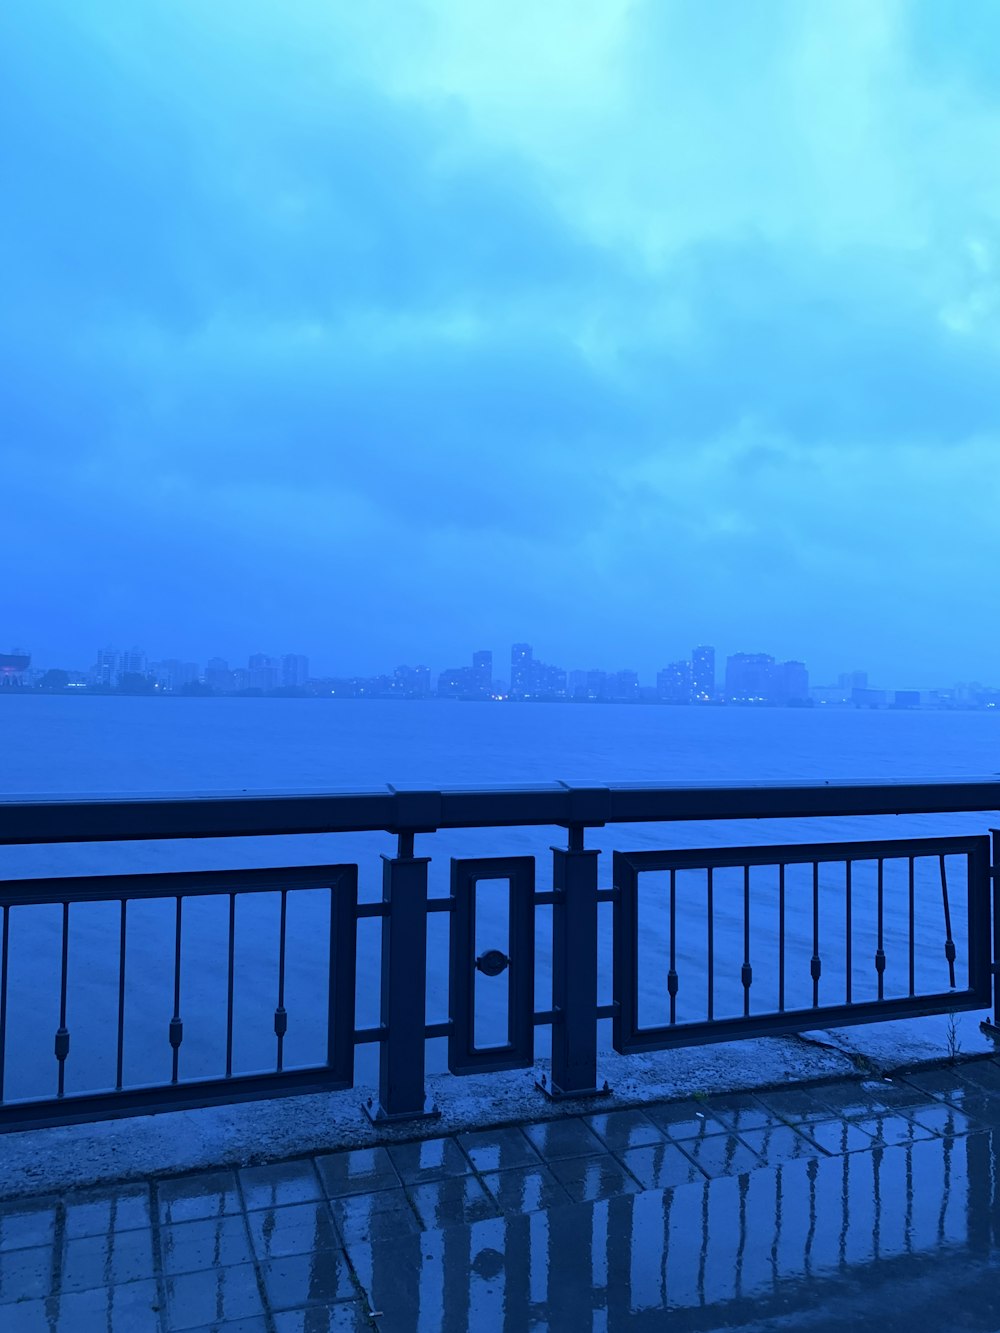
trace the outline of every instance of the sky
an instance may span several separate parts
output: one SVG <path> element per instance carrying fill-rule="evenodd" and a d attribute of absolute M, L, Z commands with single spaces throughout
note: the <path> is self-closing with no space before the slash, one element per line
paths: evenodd
<path fill-rule="evenodd" d="M 8 0 L 0 11 L 0 513 L 6 557 L 0 588 L 0 648 L 22 644 L 40 665 L 89 666 L 99 644 L 142 645 L 152 657 L 245 659 L 249 652 L 307 652 L 317 672 L 371 672 L 418 660 L 439 668 L 520 639 L 560 665 L 654 670 L 701 642 L 807 660 L 816 681 L 859 667 L 888 684 L 1000 681 L 996 588 L 1000 549 L 1000 179 L 1000 9 L 990 0 L 431 0 L 86 0 Z"/>

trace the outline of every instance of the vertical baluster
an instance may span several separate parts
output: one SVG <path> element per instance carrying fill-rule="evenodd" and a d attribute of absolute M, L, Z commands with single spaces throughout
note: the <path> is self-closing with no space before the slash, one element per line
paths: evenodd
<path fill-rule="evenodd" d="M 124 1023 L 126 967 L 127 899 L 122 898 L 120 905 L 119 957 L 119 972 L 117 1026 L 116 1089 L 121 1092 L 123 1085 Z"/>
<path fill-rule="evenodd" d="M 845 1002 L 849 1005 L 852 1001 L 853 961 L 852 899 L 853 880 L 852 869 L 852 863 L 849 859 L 846 863 L 845 890 L 845 949 L 846 971 Z"/>
<path fill-rule="evenodd" d="M 337 1054 L 337 1044 L 336 1040 L 338 1015 L 337 995 L 340 978 L 338 972 L 337 952 L 338 940 L 338 914 L 337 887 L 331 887 L 329 897 L 329 934 L 327 988 L 327 1065 L 334 1065 Z M 353 1050 L 353 1022 L 350 1028 L 350 1040 Z M 351 931 L 356 942 L 356 923 Z"/>
<path fill-rule="evenodd" d="M 877 864 L 877 948 L 875 958 L 875 963 L 878 979 L 878 1000 L 884 999 L 884 974 L 886 963 L 883 945 L 884 909 L 884 859 L 879 858 Z"/>
<path fill-rule="evenodd" d="M 276 1059 L 276 1071 L 280 1073 L 283 1068 L 283 1042 L 287 1027 L 287 1014 L 284 1003 L 286 950 L 287 890 L 282 889 L 280 903 L 278 995 L 274 1018 L 274 1028 L 277 1046 Z"/>
<path fill-rule="evenodd" d="M 678 989 L 678 977 L 676 969 L 676 870 L 672 868 L 670 872 L 669 906 L 670 918 L 670 959 L 667 982 L 667 987 L 670 1000 L 670 1013 L 669 1022 L 673 1025 L 676 1021 L 676 997 Z"/>
<path fill-rule="evenodd" d="M 5 904 L 2 913 L 2 940 L 0 944 L 2 951 L 2 960 L 0 960 L 0 1103 L 3 1103 L 5 1077 L 7 1010 L 8 980 L 9 946 L 9 905 Z"/>
<path fill-rule="evenodd" d="M 912 998 L 915 994 L 915 858 L 911 855 L 908 859 L 908 962 L 909 994 Z"/>
<path fill-rule="evenodd" d="M 779 864 L 779 993 L 778 1004 L 779 1012 L 784 1010 L 785 1004 L 785 876 L 786 868 L 784 864 Z"/>
<path fill-rule="evenodd" d="M 749 1016 L 750 1010 L 750 987 L 752 983 L 752 970 L 750 962 L 750 868 L 748 864 L 744 869 L 744 960 L 741 972 L 741 980 L 744 991 L 744 1017 Z"/>
<path fill-rule="evenodd" d="M 65 1062 L 69 1054 L 70 1039 L 66 1021 L 67 1017 L 68 967 L 69 903 L 64 901 L 62 916 L 61 972 L 60 995 L 60 1013 L 59 1026 L 55 1038 L 55 1057 L 58 1063 L 58 1097 L 63 1098 L 65 1090 Z"/>
<path fill-rule="evenodd" d="M 707 1016 L 710 1022 L 714 1017 L 714 872 L 713 867 L 707 867 L 707 985 L 708 989 L 707 1002 Z"/>
<path fill-rule="evenodd" d="M 235 951 L 235 921 L 236 895 L 232 891 L 229 895 L 228 950 L 226 1051 L 226 1077 L 231 1079 L 233 1070 L 234 989 Z"/>
<path fill-rule="evenodd" d="M 955 989 L 955 971 L 956 949 L 952 936 L 949 896 L 945 855 L 940 855 L 939 860 L 946 934 L 945 955 L 949 968 L 949 985 L 951 989 Z"/>
<path fill-rule="evenodd" d="M 176 899 L 175 914 L 174 999 L 172 1016 L 169 1026 L 169 1040 L 172 1051 L 172 1067 L 171 1082 L 176 1085 L 179 1075 L 179 1051 L 183 1036 L 183 1025 L 180 1014 L 181 960 L 182 934 L 182 899 L 179 895 Z"/>
<path fill-rule="evenodd" d="M 821 961 L 819 953 L 819 866 L 818 862 L 813 862 L 813 884 L 812 888 L 813 908 L 813 952 L 810 964 L 810 972 L 813 988 L 813 1008 L 819 1008 L 819 983 L 821 972 Z"/>

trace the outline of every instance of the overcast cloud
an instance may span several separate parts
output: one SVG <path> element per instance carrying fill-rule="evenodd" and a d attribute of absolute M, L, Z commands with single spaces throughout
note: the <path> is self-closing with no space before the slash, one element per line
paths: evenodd
<path fill-rule="evenodd" d="M 0 13 L 0 217 L 4 578 L 0 588 L 0 648 L 22 642 L 40 664 L 88 665 L 99 642 L 140 643 L 154 656 L 244 658 L 249 651 L 306 651 L 319 671 L 368 671 L 423 659 L 437 668 L 522 637 L 562 665 L 634 666 L 646 675 L 699 642 L 806 658 L 816 680 L 859 665 L 891 684 L 1000 680 L 995 588 L 1000 542 L 998 439 L 1000 147 L 1000 10 L 989 0 L 787 0 L 371 0 L 352 6 L 321 0 L 9 0 Z"/>

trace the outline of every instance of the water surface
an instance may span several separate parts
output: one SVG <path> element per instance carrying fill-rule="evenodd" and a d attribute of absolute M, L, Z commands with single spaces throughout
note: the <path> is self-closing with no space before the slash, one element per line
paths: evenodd
<path fill-rule="evenodd" d="M 163 699 L 13 695 L 0 701 L 7 794 L 253 791 L 536 783 L 562 780 L 582 783 L 983 777 L 1000 768 L 996 714 L 967 713 L 659 707 L 616 705 L 516 705 L 255 699 Z M 43 848 L 1 848 L 0 867 L 6 876 L 358 863 L 363 897 L 379 894 L 382 854 L 394 849 L 388 835 L 368 834 Z M 32 908 L 11 912 L 8 1096 L 38 1092 L 52 1081 L 60 931 L 58 908 Z M 589 843 L 602 848 L 601 883 L 610 883 L 612 849 L 795 842 L 985 831 L 990 818 L 974 815 L 618 827 L 594 832 Z M 72 1057 L 67 1066 L 71 1089 L 104 1085 L 113 1074 L 117 988 L 118 908 L 88 904 L 72 911 L 70 964 Z M 129 907 L 126 1078 L 160 1079 L 168 1066 L 167 1027 L 173 1004 L 173 903 L 161 900 Z M 225 1036 L 226 910 L 222 898 L 186 903 L 183 927 L 183 1074 L 215 1073 Z M 241 901 L 237 939 L 236 1067 L 257 1069 L 270 1055 L 277 976 L 277 894 Z M 288 1061 L 310 1063 L 321 1051 L 326 895 L 318 890 L 289 896 Z M 558 828 L 450 831 L 418 839 L 418 852 L 431 857 L 431 891 L 445 892 L 450 856 L 534 854 L 539 888 L 551 882 L 549 845 L 565 843 Z M 704 878 L 693 874 L 678 879 L 678 1019 L 701 1018 L 706 1003 Z M 666 1020 L 666 876 L 644 879 L 641 902 L 640 1007 L 644 1024 Z M 716 1014 L 741 1012 L 742 878 L 734 871 L 716 882 Z M 764 1009 L 776 1003 L 777 877 L 762 869 L 753 876 L 753 1003 Z M 808 867 L 787 880 L 788 1004 L 810 1003 L 811 889 Z M 925 981 L 946 989 L 943 904 L 937 868 L 920 865 L 916 952 Z M 831 867 L 821 881 L 824 997 L 838 998 L 845 981 L 842 871 Z M 874 998 L 874 867 L 860 867 L 855 882 L 853 983 L 855 998 Z M 897 866 L 886 873 L 886 993 L 906 993 L 905 882 Z M 359 1023 L 376 1021 L 378 922 L 364 921 L 359 928 Z M 447 920 L 439 914 L 430 921 L 429 1020 L 445 1017 Z M 506 947 L 504 894 L 482 889 L 476 948 Z M 500 1040 L 502 983 L 477 978 L 481 1041 Z M 550 908 L 538 912 L 537 1007 L 549 1006 Z M 956 865 L 950 869 L 954 935 L 964 964 L 964 899 Z M 610 999 L 610 906 L 602 909 L 601 999 Z M 436 1041 L 430 1049 L 430 1067 L 441 1067 L 445 1055 Z"/>

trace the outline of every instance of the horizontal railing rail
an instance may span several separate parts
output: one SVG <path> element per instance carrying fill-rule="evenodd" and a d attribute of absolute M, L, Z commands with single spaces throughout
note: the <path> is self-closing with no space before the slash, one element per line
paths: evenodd
<path fill-rule="evenodd" d="M 587 786 L 561 782 L 523 787 L 396 789 L 368 792 L 297 792 L 23 798 L 0 799 L 0 844 L 176 839 L 375 831 L 418 832 L 446 829 L 525 826 L 600 826 L 620 823 L 925 814 L 1000 811 L 1000 782 L 995 778 L 886 782 L 757 783 Z"/>
<path fill-rule="evenodd" d="M 599 851 L 585 846 L 586 829 L 619 824 L 993 811 L 1000 803 L 1000 782 L 986 780 L 908 783 L 732 784 L 725 786 L 540 787 L 356 793 L 11 800 L 0 801 L 0 844 L 21 845 L 380 831 L 398 838 L 396 854 L 383 858 L 381 900 L 358 901 L 358 864 L 0 879 L 0 1130 L 356 1086 L 355 1048 L 374 1045 L 379 1063 L 375 1120 L 406 1120 L 433 1113 L 425 1098 L 425 1044 L 446 1038 L 448 1068 L 455 1076 L 535 1067 L 537 1028 L 551 1029 L 551 1062 L 536 1080 L 547 1096 L 598 1096 L 610 1090 L 598 1076 L 598 1023 L 608 1019 L 618 1054 L 989 1007 L 1000 1017 L 995 981 L 1000 925 L 995 899 L 997 848 L 985 834 L 613 852 L 613 883 L 599 885 Z M 554 826 L 568 829 L 567 846 L 552 848 L 551 887 L 536 885 L 537 855 L 452 857 L 448 893 L 429 894 L 428 855 L 417 855 L 416 837 L 443 830 Z M 427 1022 L 428 970 L 447 982 L 447 1018 Z M 599 999 L 599 955 L 609 934 L 613 967 L 610 1001 Z M 55 1023 L 51 1057 L 42 1057 L 35 1039 L 48 1005 Z M 448 922 L 448 947 L 428 955 L 428 926 L 433 917 Z M 536 972 L 551 961 L 552 1003 L 536 1003 Z M 538 949 L 536 917 L 551 912 L 551 959 Z M 81 1030 L 103 1079 L 72 1059 Z M 361 957 L 360 922 L 379 935 L 377 947 Z M 483 902 L 493 914 L 489 948 L 482 945 Z M 479 1020 L 486 1009 L 501 1032 L 484 1039 Z M 213 998 L 197 997 L 191 981 L 204 983 Z"/>

